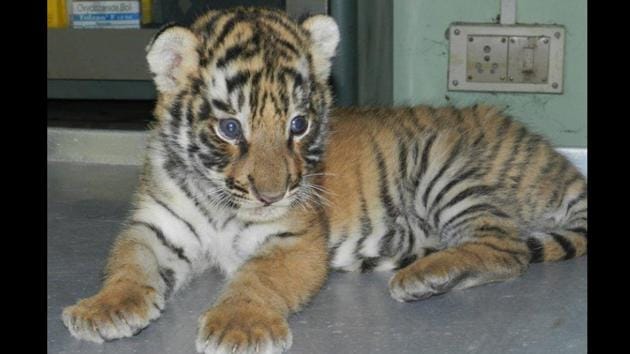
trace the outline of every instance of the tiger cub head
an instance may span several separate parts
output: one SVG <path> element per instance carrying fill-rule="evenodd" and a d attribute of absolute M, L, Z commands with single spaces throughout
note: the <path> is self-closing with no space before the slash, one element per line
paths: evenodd
<path fill-rule="evenodd" d="M 332 100 L 328 82 L 332 61 L 339 39 L 338 27 L 331 17 L 320 15 L 312 16 L 298 24 L 282 12 L 262 9 L 238 8 L 226 11 L 212 11 L 199 18 L 190 28 L 175 26 L 166 27 L 157 34 L 147 48 L 147 60 L 158 91 L 158 101 L 155 111 L 158 122 L 156 127 L 169 157 L 165 163 L 183 173 L 201 178 L 214 187 L 212 191 L 222 206 L 234 209 L 239 218 L 249 221 L 268 221 L 284 215 L 292 208 L 313 198 L 317 188 L 313 183 L 321 170 L 328 129 L 328 111 Z"/>

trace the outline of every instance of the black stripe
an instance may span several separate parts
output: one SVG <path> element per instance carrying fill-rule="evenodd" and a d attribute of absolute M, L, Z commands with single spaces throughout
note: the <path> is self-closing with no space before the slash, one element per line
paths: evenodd
<path fill-rule="evenodd" d="M 469 214 L 477 212 L 484 212 L 486 211 L 497 217 L 505 218 L 510 217 L 495 206 L 485 203 L 479 204 L 473 205 L 464 210 L 460 211 L 459 213 L 452 217 L 443 225 L 443 229 L 447 229 L 453 222 L 462 217 Z"/>
<path fill-rule="evenodd" d="M 562 259 L 566 260 L 575 257 L 576 252 L 575 248 L 571 242 L 565 237 L 559 234 L 552 232 L 549 233 L 553 238 L 563 249 L 565 253 L 565 257 Z"/>
<path fill-rule="evenodd" d="M 210 118 L 211 112 L 210 113 L 211 108 L 209 103 L 207 99 L 204 97 L 202 99 L 202 103 L 200 104 L 200 108 L 198 112 L 197 113 L 197 119 L 200 120 L 205 120 Z"/>
<path fill-rule="evenodd" d="M 252 57 L 260 52 L 259 47 L 252 44 L 260 42 L 259 41 L 260 34 L 256 33 L 247 41 L 235 45 L 226 50 L 225 55 L 217 60 L 216 67 L 219 69 L 226 67 L 229 64 L 237 59 L 247 59 Z"/>
<path fill-rule="evenodd" d="M 373 270 L 379 263 L 379 257 L 368 257 L 370 258 L 366 258 L 362 261 L 360 269 L 362 273 L 365 273 Z"/>
<path fill-rule="evenodd" d="M 512 166 L 515 159 L 518 155 L 522 146 L 522 142 L 525 137 L 527 132 L 525 127 L 521 126 L 519 129 L 518 134 L 515 141 L 514 141 L 511 153 L 509 157 L 505 162 L 499 174 L 498 180 L 500 184 L 505 178 L 505 177 Z"/>
<path fill-rule="evenodd" d="M 438 249 L 430 247 L 427 247 L 423 249 L 424 251 L 424 257 L 428 256 L 429 255 L 438 251 Z"/>
<path fill-rule="evenodd" d="M 411 264 L 417 260 L 418 256 L 414 254 L 407 256 L 400 259 L 397 263 L 397 267 L 395 268 L 396 270 L 404 268 Z"/>
<path fill-rule="evenodd" d="M 239 72 L 227 79 L 226 80 L 226 85 L 228 93 L 228 95 L 232 93 L 233 90 L 240 87 L 248 81 L 251 75 L 251 72 L 247 71 L 239 71 Z"/>
<path fill-rule="evenodd" d="M 306 233 L 306 230 L 302 231 L 296 232 L 285 232 L 275 233 L 268 236 L 266 237 L 268 238 L 275 237 L 284 238 L 295 237 L 303 235 Z"/>
<path fill-rule="evenodd" d="M 496 251 L 500 252 L 507 253 L 513 256 L 523 255 L 523 254 L 527 253 L 526 251 L 522 251 L 518 250 L 503 248 L 490 243 L 477 241 L 473 241 L 468 243 L 466 244 L 468 244 L 484 246 Z M 519 258 L 518 263 L 521 263 Z"/>
<path fill-rule="evenodd" d="M 379 175 L 380 198 L 381 202 L 385 209 L 388 217 L 392 219 L 396 217 L 398 213 L 397 209 L 393 202 L 393 200 L 389 193 L 388 188 L 387 171 L 387 167 L 383 156 L 374 138 L 373 140 L 372 147 L 377 163 Z"/>
<path fill-rule="evenodd" d="M 396 230 L 391 229 L 382 236 L 379 241 L 379 255 L 381 256 L 390 257 L 396 254 L 396 250 L 392 249 L 393 239 L 396 234 Z"/>
<path fill-rule="evenodd" d="M 169 207 L 163 202 L 157 198 L 151 193 L 148 193 L 149 196 L 161 206 L 165 209 L 174 217 L 184 223 L 199 242 L 201 243 L 200 238 L 198 234 L 192 225 L 186 220 L 177 214 Z"/>
<path fill-rule="evenodd" d="M 234 29 L 236 23 L 245 19 L 244 13 L 238 12 L 222 25 L 222 30 L 219 35 L 215 37 L 215 40 L 213 44 L 213 48 L 210 51 L 210 53 L 214 53 L 217 48 Z"/>
<path fill-rule="evenodd" d="M 214 107 L 227 113 L 232 113 L 233 111 L 229 104 L 226 103 L 216 99 L 213 99 L 211 102 Z"/>
<path fill-rule="evenodd" d="M 586 198 L 586 191 L 584 191 L 575 198 L 569 202 L 568 201 L 567 207 L 567 211 L 570 211 L 573 206 L 582 200 Z"/>
<path fill-rule="evenodd" d="M 165 284 L 166 288 L 165 292 L 164 297 L 167 298 L 171 295 L 175 284 L 176 279 L 175 278 L 174 272 L 171 268 L 161 267 L 159 270 L 159 274 L 160 276 L 163 280 Z"/>
<path fill-rule="evenodd" d="M 364 194 L 363 187 L 362 189 L 363 184 L 361 170 L 357 169 L 356 175 L 358 180 L 361 215 L 359 220 L 360 224 L 360 228 L 361 236 L 357 242 L 356 247 L 354 253 L 357 256 L 359 256 L 364 243 L 367 238 L 373 231 L 371 220 L 368 213 L 368 209 L 366 200 Z"/>
<path fill-rule="evenodd" d="M 294 55 L 295 56 L 300 56 L 300 52 L 299 51 L 294 45 L 287 41 L 283 39 L 279 38 L 275 38 L 275 40 L 274 44 L 279 45 L 280 45 L 285 48 L 292 52 Z"/>
<path fill-rule="evenodd" d="M 416 175 L 415 186 L 417 187 L 421 181 L 422 178 L 427 169 L 428 159 L 429 154 L 432 146 L 436 138 L 436 137 L 435 133 L 428 138 L 426 143 L 424 147 L 423 148 L 420 165 L 420 169 L 417 176 Z"/>
<path fill-rule="evenodd" d="M 565 182 L 563 190 L 561 194 L 561 198 L 563 201 L 566 196 L 567 191 L 572 184 L 581 179 L 582 176 L 577 172 L 576 172 L 573 177 L 568 180 Z"/>
<path fill-rule="evenodd" d="M 542 243 L 538 239 L 534 238 L 528 238 L 526 242 L 527 245 L 529 249 L 530 255 L 530 262 L 533 263 L 538 263 L 543 261 L 544 259 L 544 247 Z"/>
<path fill-rule="evenodd" d="M 583 235 L 581 236 L 587 237 L 587 229 L 582 227 L 577 227 L 575 228 L 568 228 L 567 231 L 571 231 Z"/>
<path fill-rule="evenodd" d="M 226 218 L 221 227 L 221 230 L 224 230 L 227 225 L 236 217 L 236 214 L 234 214 Z"/>
<path fill-rule="evenodd" d="M 435 184 L 438 180 L 445 172 L 450 166 L 453 162 L 459 153 L 460 152 L 461 144 L 459 141 L 451 151 L 447 160 L 430 182 L 425 191 L 422 198 L 423 204 L 426 208 L 429 194 L 430 194 Z"/>
<path fill-rule="evenodd" d="M 447 184 L 440 191 L 437 195 L 433 202 L 431 207 L 429 209 L 429 214 L 433 208 L 438 205 L 442 199 L 445 195 L 447 193 L 456 185 L 470 177 L 476 173 L 479 170 L 475 167 L 463 173 L 459 174 Z"/>
<path fill-rule="evenodd" d="M 154 225 L 150 223 L 145 222 L 141 221 L 133 220 L 128 225 L 140 225 L 145 227 L 152 231 L 166 248 L 177 255 L 178 258 L 182 260 L 191 265 L 190 259 L 185 256 L 183 249 L 174 245 L 167 240 L 164 235 L 161 229 Z"/>
<path fill-rule="evenodd" d="M 448 208 L 469 197 L 475 195 L 484 195 L 496 190 L 496 187 L 482 185 L 474 186 L 465 189 L 459 193 L 449 201 L 436 212 L 434 216 L 434 223 L 437 224 L 439 223 L 439 218 L 443 211 Z"/>
<path fill-rule="evenodd" d="M 503 235 L 508 235 L 508 232 L 504 229 L 498 226 L 495 226 L 485 225 L 476 229 L 476 231 L 483 232 L 488 232 L 497 233 Z"/>

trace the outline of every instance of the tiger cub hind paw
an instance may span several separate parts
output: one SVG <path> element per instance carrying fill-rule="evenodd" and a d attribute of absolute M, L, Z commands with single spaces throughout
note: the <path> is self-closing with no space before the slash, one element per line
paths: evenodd
<path fill-rule="evenodd" d="M 283 316 L 265 308 L 248 304 L 219 305 L 209 310 L 200 317 L 198 335 L 196 343 L 196 348 L 199 353 L 211 354 L 224 353 L 252 353 L 271 354 L 282 353 L 289 349 L 292 344 L 292 335 L 286 320 Z"/>
<path fill-rule="evenodd" d="M 403 269 L 395 274 L 390 280 L 389 285 L 390 295 L 396 300 L 400 302 L 407 302 L 423 300 L 435 295 L 443 294 L 455 288 L 464 287 L 470 278 L 471 274 L 463 271 L 460 275 L 454 276 L 447 274 L 440 276 L 433 274 L 424 274 L 407 271 Z"/>
<path fill-rule="evenodd" d="M 62 320 L 73 336 L 79 339 L 99 343 L 121 338 L 134 336 L 149 325 L 151 321 L 159 317 L 164 306 L 164 300 L 152 287 L 123 287 L 125 288 L 107 289 L 92 297 L 81 300 L 74 305 L 66 307 L 62 313 Z"/>

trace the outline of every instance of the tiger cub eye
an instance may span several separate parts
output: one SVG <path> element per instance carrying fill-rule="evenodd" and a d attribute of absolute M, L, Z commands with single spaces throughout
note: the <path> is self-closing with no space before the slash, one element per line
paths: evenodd
<path fill-rule="evenodd" d="M 241 136 L 241 127 L 239 121 L 235 119 L 222 119 L 219 123 L 219 129 L 222 135 L 226 138 L 231 140 L 235 140 Z"/>
<path fill-rule="evenodd" d="M 303 116 L 296 116 L 291 122 L 290 131 L 294 136 L 298 136 L 304 134 L 306 131 L 308 127 L 308 120 Z"/>

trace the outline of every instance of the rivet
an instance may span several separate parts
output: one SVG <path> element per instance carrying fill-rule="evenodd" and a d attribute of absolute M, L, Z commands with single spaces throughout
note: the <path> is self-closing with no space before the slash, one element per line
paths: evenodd
<path fill-rule="evenodd" d="M 485 46 L 484 46 L 483 50 L 485 53 L 489 53 L 491 51 L 491 47 L 487 45 Z"/>
<path fill-rule="evenodd" d="M 488 56 L 484 56 L 484 60 L 487 62 L 490 61 L 490 57 Z"/>
<path fill-rule="evenodd" d="M 470 74 L 467 78 L 469 81 L 473 79 L 473 78 Z"/>
<path fill-rule="evenodd" d="M 544 44 L 548 44 L 549 43 L 549 39 L 545 37 L 545 39 L 544 37 L 542 41 Z"/>
<path fill-rule="evenodd" d="M 557 85 L 559 84 L 555 82 L 553 83 L 552 84 L 552 88 L 557 89 L 559 85 Z"/>
<path fill-rule="evenodd" d="M 460 34 L 460 30 L 459 29 L 455 29 L 454 32 L 455 35 L 459 35 Z"/>
<path fill-rule="evenodd" d="M 511 38 L 510 41 L 510 43 L 515 43 L 515 39 L 513 38 Z"/>
<path fill-rule="evenodd" d="M 554 34 L 555 38 L 560 38 L 561 35 L 560 32 L 555 32 Z"/>
<path fill-rule="evenodd" d="M 469 42 L 473 42 L 474 40 L 474 38 L 473 37 L 469 37 L 468 40 Z"/>
<path fill-rule="evenodd" d="M 453 86 L 457 86 L 459 82 L 457 80 L 453 80 L 452 82 Z"/>
<path fill-rule="evenodd" d="M 507 42 L 506 41 L 506 38 L 502 38 L 501 41 L 503 43 Z"/>
<path fill-rule="evenodd" d="M 513 77 L 509 77 L 509 81 L 514 81 L 514 78 Z"/>

